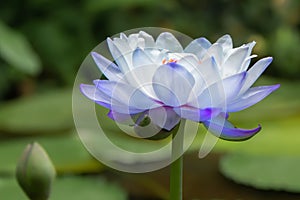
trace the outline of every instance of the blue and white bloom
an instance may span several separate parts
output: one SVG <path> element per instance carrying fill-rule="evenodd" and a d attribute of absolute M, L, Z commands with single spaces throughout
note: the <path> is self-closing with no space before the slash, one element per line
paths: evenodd
<path fill-rule="evenodd" d="M 108 116 L 119 122 L 126 122 L 127 118 L 134 119 L 134 126 L 141 127 L 144 122 L 150 122 L 152 127 L 169 131 L 175 127 L 182 118 L 202 123 L 212 133 L 218 137 L 229 140 L 246 140 L 261 130 L 261 126 L 249 130 L 236 128 L 227 120 L 229 113 L 243 110 L 259 102 L 279 87 L 279 85 L 252 87 L 252 85 L 272 61 L 271 57 L 264 58 L 258 61 L 249 69 L 250 59 L 256 56 L 250 54 L 256 42 L 249 43 L 234 49 L 230 35 L 225 35 L 212 44 L 206 38 L 199 38 L 192 41 L 187 47 L 183 48 L 177 39 L 169 32 L 161 33 L 156 40 L 150 35 L 142 31 L 136 34 L 129 35 L 121 34 L 119 38 L 107 39 L 109 49 L 116 63 L 114 63 L 99 54 L 92 52 L 92 57 L 99 68 L 108 80 L 94 80 L 94 85 L 81 84 L 81 91 L 85 96 L 110 110 Z"/>

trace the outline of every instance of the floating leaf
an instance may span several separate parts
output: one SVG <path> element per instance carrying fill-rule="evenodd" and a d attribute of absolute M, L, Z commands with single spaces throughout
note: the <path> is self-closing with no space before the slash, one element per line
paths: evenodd
<path fill-rule="evenodd" d="M 28 97 L 15 100 L 2 105 L 0 108 L 0 131 L 18 134 L 25 134 L 46 133 L 60 131 L 69 129 L 73 127 L 72 108 L 71 90 L 65 89 L 52 91 L 44 94 L 39 94 Z"/>
<path fill-rule="evenodd" d="M 223 174 L 227 177 L 239 183 L 251 186 L 256 188 L 270 190 L 282 190 L 292 192 L 300 192 L 300 175 L 299 170 L 300 160 L 300 156 L 279 156 L 251 155 L 235 153 L 226 156 L 221 159 L 220 165 L 220 169 Z"/>
<path fill-rule="evenodd" d="M 104 199 L 111 200 L 123 200 L 127 199 L 125 191 L 121 188 L 117 184 L 111 183 L 100 177 L 89 178 L 85 177 L 78 177 L 72 176 L 70 177 L 65 177 L 57 178 L 54 183 L 51 195 L 49 200 L 63 200 L 67 199 L 78 200 L 88 199 L 95 200 L 99 199 L 100 200 Z M 11 178 L 0 178 L 0 199 L 9 199 L 26 200 L 28 199 L 23 192 L 19 187 L 15 179 Z"/>
<path fill-rule="evenodd" d="M 45 137 L 36 137 L 16 138 L 18 139 L 0 141 L 0 161 L 1 159 L 0 172 L 2 174 L 14 174 L 17 162 L 23 150 L 27 144 L 33 141 L 39 142 L 45 149 L 48 153 L 58 173 L 78 173 L 98 171 L 104 167 L 101 164 L 93 159 L 83 146 L 80 141 L 76 134 L 68 134 L 68 135 Z"/>
<path fill-rule="evenodd" d="M 39 59 L 37 55 L 32 49 L 29 43 L 25 37 L 25 36 L 20 33 L 15 31 L 7 26 L 2 22 L 0 20 L 0 54 L 3 59 L 12 66 L 17 68 L 25 73 L 32 75 L 34 75 L 38 73 L 41 69 L 41 64 Z"/>

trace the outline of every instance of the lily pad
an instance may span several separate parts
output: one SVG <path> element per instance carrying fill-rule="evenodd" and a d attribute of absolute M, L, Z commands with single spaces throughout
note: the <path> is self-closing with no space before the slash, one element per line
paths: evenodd
<path fill-rule="evenodd" d="M 300 156 L 281 156 L 251 155 L 234 153 L 226 156 L 221 159 L 220 165 L 220 169 L 223 174 L 227 177 L 239 183 L 261 189 L 270 190 L 282 190 L 290 192 L 300 192 L 300 175 L 299 171 L 300 161 Z"/>
<path fill-rule="evenodd" d="M 17 162 L 22 153 L 23 150 L 27 144 L 33 141 L 38 141 L 45 149 L 53 162 L 58 173 L 79 173 L 99 171 L 99 170 L 103 169 L 103 165 L 93 159 L 83 146 L 80 141 L 76 134 L 67 134 L 69 135 L 56 136 L 54 137 L 46 136 L 18 138 L 11 140 L 4 140 L 0 141 L 0 161 L 1 159 L 0 172 L 2 174 L 6 174 L 10 175 L 14 174 Z"/>
<path fill-rule="evenodd" d="M 18 32 L 10 28 L 0 21 L 0 54 L 3 59 L 9 64 L 14 67 L 28 74 L 33 75 L 37 74 L 41 69 L 41 63 L 39 58 L 35 52 L 34 52 L 25 36 Z"/>
<path fill-rule="evenodd" d="M 72 176 L 68 177 L 57 178 L 54 182 L 51 195 L 49 200 L 63 200 L 67 199 L 78 200 L 88 199 L 97 200 L 107 199 L 112 200 L 123 200 L 127 199 L 125 191 L 118 185 L 107 181 L 103 178 L 99 177 L 95 177 L 91 178 L 87 177 L 81 177 Z M 26 200 L 28 199 L 23 192 L 19 186 L 14 178 L 0 178 L 0 199 L 11 199 Z"/>
<path fill-rule="evenodd" d="M 49 92 L 42 94 L 33 95 L 29 97 L 23 98 L 18 99 L 1 105 L 0 110 L 0 132 L 7 132 L 16 134 L 20 134 L 51 133 L 63 130 L 67 130 L 73 127 L 72 109 L 71 107 L 72 105 L 71 90 L 67 89 L 62 89 Z"/>

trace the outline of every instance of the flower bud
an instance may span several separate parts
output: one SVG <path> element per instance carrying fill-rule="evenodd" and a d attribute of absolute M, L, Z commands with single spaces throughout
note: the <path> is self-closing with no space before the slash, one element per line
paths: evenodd
<path fill-rule="evenodd" d="M 43 149 L 38 143 L 34 142 L 27 145 L 17 165 L 16 172 L 16 177 L 19 184 L 28 197 L 32 200 L 47 200 L 49 196 L 51 188 L 52 183 L 55 177 L 56 173 L 55 169 L 49 157 L 44 149 Z"/>

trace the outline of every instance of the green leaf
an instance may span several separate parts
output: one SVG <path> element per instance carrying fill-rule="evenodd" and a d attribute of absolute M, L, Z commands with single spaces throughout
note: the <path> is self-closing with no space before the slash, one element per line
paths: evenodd
<path fill-rule="evenodd" d="M 55 180 L 50 198 L 50 200 L 63 200 L 67 199 L 78 200 L 88 199 L 95 200 L 99 199 L 100 200 L 104 199 L 111 200 L 125 200 L 127 196 L 125 192 L 121 187 L 116 184 L 107 181 L 103 178 L 99 177 L 92 178 L 82 177 L 69 176 L 65 177 L 62 177 Z M 0 178 L 0 199 L 11 199 L 26 200 L 28 199 L 23 192 L 19 187 L 15 179 L 11 178 Z"/>
<path fill-rule="evenodd" d="M 6 174 L 10 175 L 14 174 L 17 162 L 21 155 L 23 150 L 27 144 L 33 141 L 37 141 L 44 147 L 52 161 L 58 173 L 75 173 L 92 172 L 101 170 L 103 167 L 99 162 L 94 160 L 86 150 L 81 143 L 77 135 L 75 133 L 73 134 L 64 135 L 60 136 L 42 137 L 28 137 L 18 138 L 11 140 L 4 140 L 0 141 L 0 157 L 1 161 L 0 170 L 0 174 Z"/>
<path fill-rule="evenodd" d="M 69 129 L 73 127 L 72 108 L 71 109 L 72 103 L 71 90 L 65 89 L 52 91 L 44 94 L 39 94 L 28 97 L 15 100 L 1 105 L 0 110 L 0 131 L 12 133 L 17 134 L 27 134 L 46 133 L 50 133 Z"/>
<path fill-rule="evenodd" d="M 300 182 L 299 184 L 300 176 L 299 170 L 300 160 L 300 156 L 277 156 L 251 155 L 235 153 L 226 156 L 221 159 L 220 165 L 220 169 L 223 174 L 227 177 L 239 183 L 261 189 L 270 190 L 282 190 L 292 192 L 300 192 Z"/>
<path fill-rule="evenodd" d="M 27 40 L 24 35 L 23 35 L 19 32 L 17 32 L 4 24 L 4 23 L 0 21 L 0 54 L 3 59 L 12 66 L 28 74 L 33 75 L 37 74 L 41 69 L 41 63 L 36 53 L 32 50 L 31 46 Z"/>

